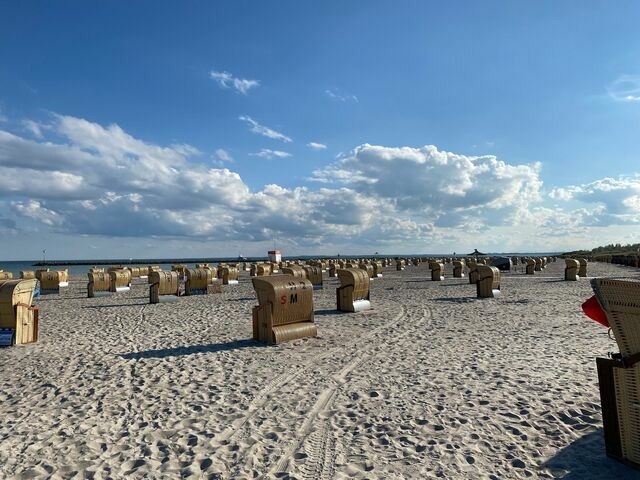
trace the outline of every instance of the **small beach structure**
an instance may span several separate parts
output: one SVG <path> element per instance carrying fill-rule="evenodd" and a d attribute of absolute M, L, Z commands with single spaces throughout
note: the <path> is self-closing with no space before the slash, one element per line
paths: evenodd
<path fill-rule="evenodd" d="M 476 284 L 477 290 L 477 298 L 490 298 L 498 296 L 500 293 L 500 271 L 497 267 L 485 265 L 477 265 L 477 276 L 478 276 Z"/>
<path fill-rule="evenodd" d="M 219 276 L 222 280 L 223 285 L 238 285 L 238 267 L 228 265 L 223 267 L 219 271 Z"/>
<path fill-rule="evenodd" d="M 350 312 L 356 312 L 370 309 L 370 279 L 366 271 L 358 268 L 349 268 L 347 269 L 337 269 L 337 275 L 340 281 L 340 287 L 336 288 L 337 300 L 337 309 L 341 311 Z"/>
<path fill-rule="evenodd" d="M 314 289 L 323 289 L 323 279 L 322 270 L 321 266 L 315 266 L 309 265 L 303 267 L 304 272 L 306 277 L 311 283 Z"/>
<path fill-rule="evenodd" d="M 20 278 L 23 279 L 34 279 L 36 278 L 35 273 L 35 271 L 20 271 Z"/>
<path fill-rule="evenodd" d="M 155 270 L 149 273 L 149 302 L 152 304 L 156 304 L 162 302 L 166 302 L 177 301 L 179 294 L 180 283 L 179 280 L 178 273 L 174 271 L 155 271 Z"/>
<path fill-rule="evenodd" d="M 60 271 L 44 271 L 40 273 L 40 295 L 53 294 L 60 294 L 60 287 L 66 286 L 68 285 L 66 272 Z"/>
<path fill-rule="evenodd" d="M 439 262 L 440 261 L 433 261 L 429 263 L 429 267 L 431 270 L 431 280 L 434 281 L 439 281 L 444 280 L 444 264 Z"/>
<path fill-rule="evenodd" d="M 295 278 L 289 275 L 253 277 L 252 282 L 259 304 L 252 309 L 253 335 L 254 340 L 275 344 L 291 340 L 308 337 L 315 337 L 317 333 L 317 328 L 314 321 L 313 287 L 308 279 Z"/>
<path fill-rule="evenodd" d="M 0 281 L 0 346 L 9 346 L 15 344 L 24 344 L 38 341 L 39 321 L 38 308 L 32 305 L 37 279 L 11 279 Z"/>
<path fill-rule="evenodd" d="M 534 272 L 536 268 L 536 262 L 534 259 L 530 258 L 526 260 L 526 268 L 525 273 L 529 275 L 534 275 Z"/>
<path fill-rule="evenodd" d="M 282 273 L 288 275 L 292 276 L 296 278 L 300 278 L 302 279 L 306 278 L 306 274 L 305 269 L 301 266 L 292 264 L 292 265 L 287 266 L 282 268 Z"/>
<path fill-rule="evenodd" d="M 110 281 L 110 285 L 109 289 L 112 293 L 129 291 L 131 284 L 131 272 L 126 269 L 109 269 L 110 271 L 108 273 Z"/>
<path fill-rule="evenodd" d="M 564 281 L 576 281 L 579 279 L 578 272 L 580 266 L 579 261 L 571 258 L 565 258 L 565 262 Z"/>
<path fill-rule="evenodd" d="M 478 269 L 478 264 L 477 262 L 473 260 L 468 260 L 467 263 L 469 279 L 469 283 L 474 285 L 477 281 L 478 277 L 477 267 Z"/>
<path fill-rule="evenodd" d="M 578 275 L 581 277 L 587 277 L 587 259 L 583 258 L 579 258 L 581 259 L 578 259 L 580 267 L 579 268 Z"/>
<path fill-rule="evenodd" d="M 184 295 L 187 296 L 208 294 L 208 286 L 212 283 L 213 279 L 212 270 L 204 268 L 193 268 L 195 269 L 184 268 L 184 274 L 186 278 Z"/>
<path fill-rule="evenodd" d="M 596 358 L 601 401 L 606 454 L 636 468 L 640 468 L 640 282 L 635 281 L 596 278 L 591 281 L 597 303 L 604 312 L 620 352 L 608 358 Z"/>
<path fill-rule="evenodd" d="M 453 277 L 456 278 L 460 278 L 464 277 L 464 261 L 460 260 L 455 260 L 452 262 L 453 266 Z"/>
<path fill-rule="evenodd" d="M 87 298 L 93 298 L 97 296 L 107 296 L 111 294 L 111 280 L 110 273 L 102 272 L 96 272 L 88 271 Z"/>

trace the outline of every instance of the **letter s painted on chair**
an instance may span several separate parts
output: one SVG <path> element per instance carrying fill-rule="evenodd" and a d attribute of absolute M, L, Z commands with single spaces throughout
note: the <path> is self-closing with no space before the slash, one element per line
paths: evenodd
<path fill-rule="evenodd" d="M 287 297 L 286 295 L 282 295 L 280 298 L 280 304 L 282 304 L 283 305 L 287 303 Z"/>

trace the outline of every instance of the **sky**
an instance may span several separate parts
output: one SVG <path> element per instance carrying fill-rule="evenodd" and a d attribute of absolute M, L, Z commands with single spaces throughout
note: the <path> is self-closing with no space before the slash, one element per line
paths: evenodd
<path fill-rule="evenodd" d="M 640 243 L 640 3 L 635 1 L 438 2 L 434 1 L 184 1 L 1 1 L 0 6 L 0 261 L 42 258 L 59 259 L 260 256 L 277 246 L 285 256 L 458 253 L 477 250 L 493 252 L 560 252 L 614 243 Z"/>

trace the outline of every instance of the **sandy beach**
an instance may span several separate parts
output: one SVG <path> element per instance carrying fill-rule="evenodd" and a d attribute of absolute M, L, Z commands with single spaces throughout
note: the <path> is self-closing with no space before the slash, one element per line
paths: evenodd
<path fill-rule="evenodd" d="M 563 282 L 564 261 L 558 261 L 531 277 L 520 270 L 502 274 L 502 295 L 493 299 L 478 299 L 467 278 L 451 278 L 451 265 L 447 264 L 445 281 L 432 282 L 426 262 L 400 272 L 388 267 L 371 285 L 372 310 L 358 313 L 336 312 L 336 279 L 325 278 L 324 289 L 314 292 L 318 337 L 269 346 L 252 341 L 251 308 L 258 303 L 247 272 L 241 272 L 239 286 L 224 286 L 221 294 L 180 298 L 177 303 L 148 304 L 148 284 L 135 279 L 131 291 L 100 298 L 86 299 L 86 277 L 73 277 L 61 294 L 39 297 L 41 338 L 37 344 L 0 349 L 0 478 L 294 478 L 301 479 L 364 478 L 399 479 L 412 478 L 481 479 L 556 478 L 574 479 L 637 478 L 640 473 L 605 457 L 595 359 L 617 349 L 604 327 L 586 318 L 579 307 L 592 293 L 589 281 Z M 590 262 L 588 276 L 640 277 L 638 269 Z"/>

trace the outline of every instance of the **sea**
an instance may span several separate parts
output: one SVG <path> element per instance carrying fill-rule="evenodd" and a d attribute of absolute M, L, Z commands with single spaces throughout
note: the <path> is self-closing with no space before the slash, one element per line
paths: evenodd
<path fill-rule="evenodd" d="M 83 260 L 59 260 L 42 262 L 42 260 L 0 261 L 0 270 L 7 272 L 12 272 L 14 278 L 19 278 L 21 271 L 35 270 L 40 268 L 61 269 L 68 269 L 70 276 L 86 275 L 91 266 L 107 267 L 112 266 L 139 266 L 158 265 L 164 270 L 171 270 L 171 265 L 181 264 L 193 269 L 197 263 L 208 263 L 213 265 L 223 262 L 233 263 L 238 262 L 258 262 L 267 260 L 266 256 L 262 257 L 226 257 L 193 259 L 195 258 L 159 259 L 105 259 Z M 415 254 L 363 255 L 316 255 L 300 256 L 285 258 L 283 255 L 283 260 L 295 258 L 301 260 L 323 258 L 345 259 L 360 258 L 394 258 L 399 257 L 403 258 L 422 257 L 450 257 L 455 255 L 450 254 Z M 562 255 L 558 252 L 537 252 L 535 253 L 488 253 L 489 256 L 504 256 L 533 257 Z"/>

